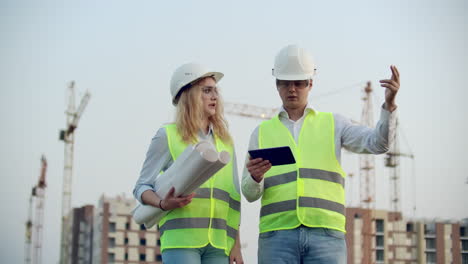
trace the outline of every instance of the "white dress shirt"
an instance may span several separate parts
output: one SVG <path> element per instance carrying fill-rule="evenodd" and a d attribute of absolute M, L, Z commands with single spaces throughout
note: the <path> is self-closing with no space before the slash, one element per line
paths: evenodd
<path fill-rule="evenodd" d="M 387 152 L 391 140 L 394 139 L 396 122 L 396 111 L 390 112 L 382 106 L 381 110 L 380 119 L 374 129 L 351 122 L 351 120 L 337 114 L 333 114 L 335 130 L 335 154 L 337 159 L 341 164 L 341 148 L 343 147 L 348 150 L 355 153 L 376 154 L 381 154 Z M 248 201 L 252 202 L 258 199 L 263 195 L 264 187 L 264 181 L 263 179 L 258 183 L 253 179 L 245 166 L 244 167 L 242 181 L 242 190 L 243 194 Z M 296 121 L 291 120 L 285 109 L 282 106 L 279 113 L 279 119 L 282 124 L 286 126 L 297 144 L 300 131 L 306 115 L 312 111 L 316 111 L 311 106 L 307 105 L 301 118 Z M 248 150 L 258 149 L 258 132 L 259 126 L 257 126 L 251 135 Z M 245 163 L 249 161 L 248 154 Z"/>

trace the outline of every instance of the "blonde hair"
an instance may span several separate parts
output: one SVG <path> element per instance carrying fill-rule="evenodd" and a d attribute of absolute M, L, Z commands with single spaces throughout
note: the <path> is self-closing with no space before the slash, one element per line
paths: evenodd
<path fill-rule="evenodd" d="M 177 129 L 182 138 L 185 143 L 189 144 L 197 142 L 197 135 L 202 126 L 203 109 L 202 102 L 202 92 L 199 83 L 206 78 L 199 80 L 190 87 L 183 90 L 178 101 L 176 112 L 176 122 Z M 209 117 L 209 121 L 213 127 L 213 133 L 225 143 L 232 144 L 232 139 L 229 133 L 227 121 L 224 118 L 224 105 L 221 96 L 218 94 L 216 105 L 215 114 Z M 205 77 L 209 79 L 213 77 Z"/>

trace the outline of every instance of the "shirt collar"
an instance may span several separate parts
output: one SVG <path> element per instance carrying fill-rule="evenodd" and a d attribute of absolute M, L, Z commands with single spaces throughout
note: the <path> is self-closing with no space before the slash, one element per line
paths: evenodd
<path fill-rule="evenodd" d="M 308 114 L 310 112 L 311 112 L 315 115 L 317 111 L 316 110 L 316 109 L 312 107 L 308 102 L 304 110 L 304 112 L 301 118 Z M 282 105 L 279 110 L 278 115 L 281 117 L 285 117 L 289 119 L 289 115 L 283 105 Z"/>
<path fill-rule="evenodd" d="M 209 129 L 207 134 L 206 135 L 202 129 L 199 130 L 199 134 L 198 132 L 200 138 L 204 139 L 208 138 L 213 135 L 213 126 L 211 122 L 209 125 Z"/>

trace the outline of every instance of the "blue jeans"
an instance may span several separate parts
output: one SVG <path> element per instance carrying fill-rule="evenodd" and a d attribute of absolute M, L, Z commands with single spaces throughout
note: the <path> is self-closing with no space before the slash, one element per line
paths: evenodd
<path fill-rule="evenodd" d="M 259 234 L 258 260 L 258 264 L 269 264 L 273 263 L 278 264 L 324 264 L 346 264 L 347 259 L 346 254 L 346 249 L 345 234 L 339 231 L 325 228 L 310 228 L 305 226 L 301 226 L 296 229 L 272 231 Z"/>
<path fill-rule="evenodd" d="M 210 244 L 202 248 L 185 248 L 165 249 L 162 253 L 162 259 L 164 264 L 208 264 L 229 263 L 229 257 L 226 255 L 224 250 L 212 247 Z"/>

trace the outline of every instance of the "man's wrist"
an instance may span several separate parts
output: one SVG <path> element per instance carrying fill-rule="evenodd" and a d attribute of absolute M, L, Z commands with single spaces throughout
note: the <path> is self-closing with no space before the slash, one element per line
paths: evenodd
<path fill-rule="evenodd" d="M 260 183 L 262 179 L 261 177 L 260 180 L 256 179 L 254 176 L 250 174 L 251 178 L 257 183 Z"/>
<path fill-rule="evenodd" d="M 397 106 L 397 105 L 393 103 L 389 103 L 385 102 L 384 107 L 387 111 L 392 112 L 395 110 L 396 110 Z"/>

